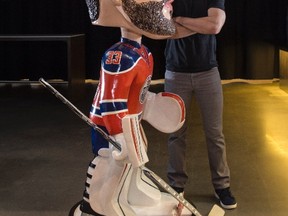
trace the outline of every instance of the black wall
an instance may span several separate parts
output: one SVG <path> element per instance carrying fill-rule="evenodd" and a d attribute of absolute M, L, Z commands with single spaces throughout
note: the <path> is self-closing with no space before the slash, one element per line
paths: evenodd
<path fill-rule="evenodd" d="M 218 56 L 222 77 L 227 78 L 265 79 L 268 78 L 278 77 L 278 52 L 280 36 L 279 31 L 284 29 L 284 20 L 287 15 L 279 10 L 288 3 L 288 0 L 234 0 L 230 0 L 226 2 L 226 8 L 227 20 L 224 27 L 218 37 Z"/>
<path fill-rule="evenodd" d="M 288 1 L 286 0 L 280 0 L 278 10 L 277 17 L 278 23 L 277 28 L 278 40 L 279 44 L 278 45 L 282 48 L 288 50 Z"/>
<path fill-rule="evenodd" d="M 278 47 L 288 48 L 287 8 L 288 0 L 226 0 L 226 9 L 227 19 L 221 33 L 217 35 L 218 41 L 218 57 L 222 79 L 240 78 L 255 79 L 265 79 L 278 77 Z M 118 28 L 91 26 L 84 0 L 0 0 L 0 34 L 67 34 L 86 33 L 86 78 L 99 79 L 100 58 L 106 49 L 119 40 L 120 32 Z M 47 78 L 65 78 L 66 70 L 65 44 L 59 43 L 40 42 L 36 43 L 28 42 L 0 42 L 0 80 L 15 80 L 24 78 L 37 79 L 43 75 Z M 156 41 L 144 37 L 143 42 L 153 53 L 155 62 L 154 79 L 163 78 L 165 68 L 163 52 L 165 45 L 165 40 Z"/>

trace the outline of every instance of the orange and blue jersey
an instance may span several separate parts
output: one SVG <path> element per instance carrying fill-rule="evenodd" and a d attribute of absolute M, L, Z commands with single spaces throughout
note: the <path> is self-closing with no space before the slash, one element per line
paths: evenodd
<path fill-rule="evenodd" d="M 110 135 L 115 135 L 122 132 L 122 118 L 128 114 L 138 114 L 140 119 L 143 110 L 143 106 L 146 94 L 149 88 L 152 76 L 153 68 L 153 58 L 151 52 L 143 45 L 131 40 L 125 38 L 121 38 L 121 41 L 117 43 L 105 52 L 102 58 L 101 63 L 100 80 L 92 105 L 90 113 L 90 118 L 93 122 Z M 96 155 L 100 148 L 108 147 L 108 142 L 96 131 L 92 130 L 92 143 L 93 151 Z"/>

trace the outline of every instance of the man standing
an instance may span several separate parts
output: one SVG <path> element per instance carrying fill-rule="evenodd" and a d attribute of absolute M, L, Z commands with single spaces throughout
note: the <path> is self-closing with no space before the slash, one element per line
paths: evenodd
<path fill-rule="evenodd" d="M 168 38 L 165 51 L 166 59 L 165 86 L 165 91 L 177 94 L 184 100 L 187 112 L 191 111 L 192 96 L 194 95 L 201 111 L 207 147 L 212 180 L 215 191 L 215 196 L 219 199 L 222 207 L 228 209 L 233 209 L 237 207 L 237 203 L 230 190 L 230 171 L 227 162 L 226 155 L 225 140 L 222 131 L 223 94 L 216 56 L 216 39 L 215 35 L 219 33 L 225 22 L 224 0 L 178 0 L 173 2 L 174 20 L 177 27 L 177 32 L 172 40 Z M 185 168 L 186 137 L 187 129 L 186 123 L 181 129 L 169 136 L 168 145 L 169 150 L 168 177 L 170 185 L 178 192 L 183 192 L 188 178 Z"/>

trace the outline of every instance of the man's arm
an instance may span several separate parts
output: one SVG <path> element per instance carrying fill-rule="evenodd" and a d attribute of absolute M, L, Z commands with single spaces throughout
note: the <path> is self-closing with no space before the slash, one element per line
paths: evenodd
<path fill-rule="evenodd" d="M 197 33 L 206 34 L 218 34 L 221 30 L 225 22 L 226 16 L 225 12 L 221 9 L 217 8 L 209 8 L 208 11 L 208 16 L 206 17 L 193 18 L 185 17 L 176 17 L 175 16 L 174 21 L 179 25 L 183 27 L 179 27 L 179 30 L 173 38 L 178 38 L 188 36 L 190 31 L 190 35 L 193 34 Z M 183 28 L 186 28 L 185 31 Z"/>

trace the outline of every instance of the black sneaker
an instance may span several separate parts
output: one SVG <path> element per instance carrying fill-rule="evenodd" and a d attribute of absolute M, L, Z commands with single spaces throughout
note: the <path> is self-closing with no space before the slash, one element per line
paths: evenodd
<path fill-rule="evenodd" d="M 220 200 L 220 203 L 223 208 L 228 209 L 235 209 L 237 207 L 237 203 L 235 198 L 232 194 L 229 187 L 228 188 L 220 189 L 215 190 L 215 194 L 216 198 Z"/>

